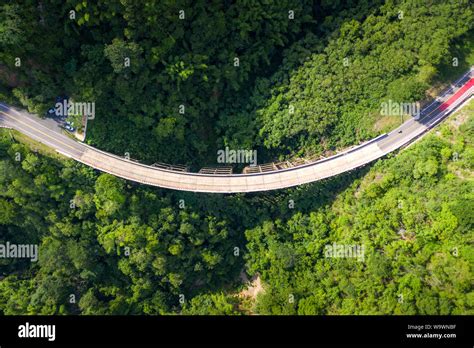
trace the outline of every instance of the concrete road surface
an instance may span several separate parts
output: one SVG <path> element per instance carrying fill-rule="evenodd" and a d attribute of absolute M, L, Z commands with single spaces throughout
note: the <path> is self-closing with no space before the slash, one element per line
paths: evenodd
<path fill-rule="evenodd" d="M 467 73 L 446 90 L 433 102 L 422 110 L 419 120 L 411 118 L 393 131 L 360 145 L 327 158 L 299 166 L 268 172 L 249 174 L 214 175 L 173 171 L 140 164 L 94 148 L 70 138 L 49 120 L 43 120 L 26 112 L 0 103 L 0 126 L 14 129 L 70 158 L 101 171 L 129 180 L 158 187 L 187 191 L 219 193 L 252 192 L 286 188 L 316 181 L 343 173 L 365 165 L 387 154 L 404 146 L 423 135 L 431 128 L 450 114 L 472 96 L 474 91 L 474 68 Z"/>

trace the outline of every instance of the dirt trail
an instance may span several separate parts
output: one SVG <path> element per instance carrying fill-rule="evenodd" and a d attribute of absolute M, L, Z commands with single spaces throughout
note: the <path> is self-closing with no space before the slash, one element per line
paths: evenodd
<path fill-rule="evenodd" d="M 249 298 L 253 300 L 254 302 L 258 294 L 264 291 L 259 274 L 254 275 L 250 280 L 248 278 L 245 272 L 241 272 L 240 277 L 245 284 L 247 285 L 247 288 L 241 291 L 238 296 L 242 298 Z"/>

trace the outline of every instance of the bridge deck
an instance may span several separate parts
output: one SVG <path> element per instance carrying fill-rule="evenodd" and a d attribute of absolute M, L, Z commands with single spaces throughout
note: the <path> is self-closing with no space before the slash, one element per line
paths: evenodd
<path fill-rule="evenodd" d="M 53 130 L 45 121 L 25 112 L 0 104 L 0 126 L 15 129 L 34 139 L 55 149 L 62 154 L 101 171 L 129 180 L 149 185 L 179 190 L 200 192 L 223 193 L 250 192 L 280 189 L 309 183 L 343 173 L 365 165 L 407 144 L 421 136 L 451 113 L 474 94 L 474 80 L 472 76 L 473 68 L 453 85 L 460 87 L 452 87 L 443 93 L 439 101 L 435 101 L 423 109 L 420 120 L 411 119 L 402 124 L 398 129 L 328 158 L 275 163 L 251 167 L 242 174 L 232 174 L 231 167 L 203 168 L 200 173 L 189 173 L 186 166 L 173 166 L 160 163 L 150 166 L 107 153 L 71 139 L 65 135 Z"/>

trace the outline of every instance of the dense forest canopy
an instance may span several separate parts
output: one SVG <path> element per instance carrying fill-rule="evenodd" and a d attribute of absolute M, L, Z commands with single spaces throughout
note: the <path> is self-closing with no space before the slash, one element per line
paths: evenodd
<path fill-rule="evenodd" d="M 472 103 L 421 142 L 374 165 L 321 182 L 282 191 L 242 195 L 212 195 L 169 191 L 130 183 L 62 158 L 15 132 L 0 129 L 0 243 L 39 244 L 39 261 L 0 259 L 0 313 L 5 314 L 401 314 L 473 314 L 473 219 L 474 107 Z M 428 90 L 462 74 L 474 62 L 473 5 L 468 1 L 346 1 L 173 1 L 51 1 L 24 0 L 0 5 L 0 100 L 43 115 L 59 95 L 96 103 L 96 117 L 90 124 L 87 141 L 98 148 L 152 163 L 158 161 L 196 165 L 215 164 L 217 150 L 226 147 L 259 149 L 259 161 L 322 153 L 358 143 L 393 127 L 400 119 L 380 115 L 380 103 L 389 99 L 404 102 L 426 99 Z M 363 247 L 363 259 L 326 257 L 327 246 L 340 244 Z M 254 276 L 263 284 L 258 296 L 248 298 L 241 280 L 247 276 Z"/>
<path fill-rule="evenodd" d="M 126 314 L 160 314 L 178 312 L 185 314 L 234 314 L 247 311 L 268 314 L 472 314 L 474 301 L 472 262 L 473 215 L 474 105 L 471 101 L 469 108 L 463 109 L 432 135 L 392 158 L 380 161 L 374 167 L 321 182 L 272 194 L 235 195 L 225 196 L 174 192 L 130 184 L 106 174 L 99 174 L 80 164 L 55 159 L 32 152 L 27 146 L 11 141 L 9 131 L 3 130 L 0 145 L 0 242 L 39 243 L 39 262 L 2 260 L 2 279 L 0 283 L 0 310 L 5 314 L 41 313 Z M 255 304 L 244 306 L 237 294 L 242 287 L 238 274 L 244 269 L 250 274 L 260 274 L 264 287 Z M 334 243 L 364 246 L 363 259 L 325 257 L 325 247 Z M 71 294 L 78 299 L 70 304 Z"/>
<path fill-rule="evenodd" d="M 301 154 L 313 154 L 357 143 L 378 133 L 379 103 L 387 98 L 406 101 L 420 100 L 436 76 L 440 65 L 450 63 L 454 57 L 450 47 L 456 39 L 463 38 L 474 23 L 473 9 L 468 1 L 432 1 L 428 7 L 423 1 L 239 1 L 80 1 L 42 1 L 39 7 L 31 0 L 1 6 L 0 51 L 0 75 L 7 87 L 0 91 L 1 98 L 21 104 L 42 115 L 53 104 L 56 96 L 65 94 L 81 101 L 95 101 L 97 118 L 89 126 L 88 141 L 102 149 L 122 155 L 127 151 L 134 158 L 151 163 L 158 161 L 202 166 L 216 163 L 216 151 L 228 145 L 236 148 L 259 149 L 261 162 Z M 16 66 L 19 57 L 22 65 Z"/>

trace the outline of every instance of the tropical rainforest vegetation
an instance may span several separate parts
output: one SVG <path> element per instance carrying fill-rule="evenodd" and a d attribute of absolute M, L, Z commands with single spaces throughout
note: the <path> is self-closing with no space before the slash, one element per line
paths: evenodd
<path fill-rule="evenodd" d="M 127 182 L 62 158 L 11 130 L 0 130 L 0 243 L 39 244 L 39 261 L 0 259 L 0 313 L 5 314 L 391 314 L 474 314 L 473 270 L 474 193 L 474 107 L 472 103 L 420 142 L 374 165 L 321 182 L 276 192 L 228 195 L 175 192 Z M 131 156 L 144 162 L 184 163 L 196 167 L 216 163 L 216 151 L 226 146 L 258 149 L 260 161 L 324 153 L 355 144 L 393 127 L 399 119 L 380 115 L 380 103 L 388 99 L 405 102 L 427 99 L 431 89 L 463 73 L 474 61 L 473 33 L 474 7 L 467 1 L 312 1 L 128 1 L 20 1 L 0 5 L 0 101 L 23 107 L 42 116 L 59 95 L 96 103 L 96 118 L 89 123 L 87 142 L 107 151 Z M 326 244 L 364 245 L 364 260 L 325 257 Z M 242 274 L 259 276 L 264 290 L 249 301 L 242 297 Z"/>

